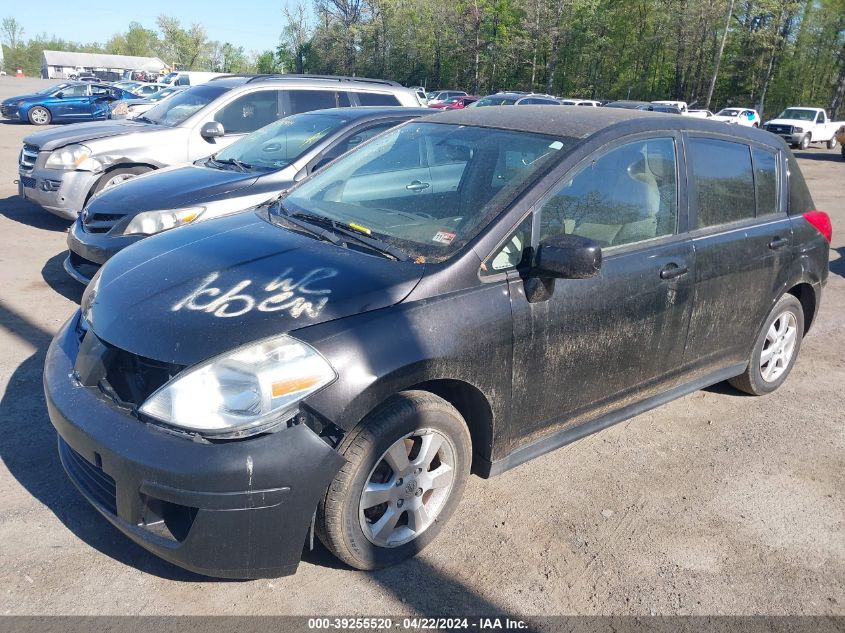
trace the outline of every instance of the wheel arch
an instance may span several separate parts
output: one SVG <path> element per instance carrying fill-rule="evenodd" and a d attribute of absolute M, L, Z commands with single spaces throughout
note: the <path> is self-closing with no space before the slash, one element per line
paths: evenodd
<path fill-rule="evenodd" d="M 125 162 L 116 162 L 108 166 L 94 182 L 91 186 L 85 198 L 85 205 L 89 201 L 101 181 L 111 173 L 119 169 L 127 169 L 137 167 L 142 167 L 147 168 L 151 171 L 159 169 L 159 166 L 148 162 L 138 161 L 129 161 Z"/>
<path fill-rule="evenodd" d="M 796 297 L 801 304 L 804 317 L 804 336 L 808 333 L 815 317 L 818 301 L 815 288 L 808 281 L 801 281 L 791 286 L 785 293 L 790 294 Z"/>

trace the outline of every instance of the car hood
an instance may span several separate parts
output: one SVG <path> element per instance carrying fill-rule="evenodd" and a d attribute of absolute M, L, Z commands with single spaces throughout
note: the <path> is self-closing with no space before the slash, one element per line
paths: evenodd
<path fill-rule="evenodd" d="M 397 261 L 338 247 L 269 223 L 259 212 L 246 212 L 158 234 L 121 251 L 108 261 L 83 295 L 82 308 L 96 335 L 107 343 L 146 358 L 182 365 L 191 365 L 250 342 L 332 320 L 385 307 L 401 302 L 421 279 L 426 266 Z"/>
<path fill-rule="evenodd" d="M 789 119 L 777 118 L 779 119 L 774 119 L 767 122 L 766 125 L 786 125 L 791 126 L 806 127 L 814 125 L 814 122 L 795 119 Z"/>
<path fill-rule="evenodd" d="M 131 215 L 143 211 L 155 209 L 173 209 L 204 201 L 214 200 L 248 188 L 256 182 L 259 174 L 206 168 L 191 164 L 151 172 L 140 177 L 131 179 L 121 183 L 120 187 L 104 191 L 91 200 L 87 208 L 90 213 L 114 213 L 116 208 L 122 213 Z"/>
<path fill-rule="evenodd" d="M 29 94 L 24 94 L 4 99 L 1 103 L 4 105 L 8 105 L 22 100 L 30 101 L 28 100 L 43 100 L 51 97 L 47 95 Z"/>
<path fill-rule="evenodd" d="M 128 120 L 118 120 L 116 121 L 100 121 L 85 123 L 79 123 L 69 126 L 55 128 L 38 132 L 24 138 L 24 142 L 30 144 L 38 146 L 41 150 L 53 150 L 72 143 L 82 143 L 96 139 L 157 130 L 168 129 L 164 126 L 145 123 Z"/>
<path fill-rule="evenodd" d="M 730 122 L 735 121 L 740 117 L 735 117 L 720 115 L 713 115 L 710 119 L 710 120 L 719 121 L 723 121 Z"/>

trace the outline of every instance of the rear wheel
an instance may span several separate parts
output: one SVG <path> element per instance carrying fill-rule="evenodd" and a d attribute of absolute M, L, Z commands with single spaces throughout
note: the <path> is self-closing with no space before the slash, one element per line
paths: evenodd
<path fill-rule="evenodd" d="M 801 304 L 794 295 L 786 294 L 778 300 L 765 322 L 754 344 L 746 371 L 739 376 L 730 379 L 730 383 L 736 388 L 753 395 L 763 395 L 773 392 L 785 381 L 793 366 L 799 352 L 804 331 L 804 316 Z"/>
<path fill-rule="evenodd" d="M 459 503 L 469 473 L 471 460 L 471 440 L 464 420 L 453 406 L 438 396 L 422 391 L 407 391 L 396 395 L 373 413 L 354 431 L 346 437 L 339 449 L 348 462 L 336 476 L 318 507 L 316 527 L 321 542 L 341 560 L 354 568 L 369 570 L 396 564 L 416 554 L 437 536 Z"/>
<path fill-rule="evenodd" d="M 28 118 L 29 122 L 34 125 L 46 125 L 50 123 L 52 119 L 52 116 L 50 112 L 47 108 L 40 106 L 35 106 L 29 111 Z"/>

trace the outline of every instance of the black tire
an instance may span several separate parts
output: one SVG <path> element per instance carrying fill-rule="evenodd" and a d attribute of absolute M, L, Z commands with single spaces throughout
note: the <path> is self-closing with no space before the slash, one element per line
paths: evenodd
<path fill-rule="evenodd" d="M 802 150 L 806 150 L 809 146 L 811 141 L 811 137 L 810 134 L 805 134 L 801 139 L 799 147 Z"/>
<path fill-rule="evenodd" d="M 40 126 L 50 124 L 52 120 L 52 114 L 47 108 L 40 106 L 36 106 L 31 108 L 28 114 L 28 119 L 31 124 Z"/>
<path fill-rule="evenodd" d="M 425 391 L 404 391 L 392 397 L 372 413 L 342 441 L 338 451 L 347 459 L 347 463 L 336 476 L 317 507 L 316 530 L 319 540 L 338 558 L 355 569 L 373 570 L 399 563 L 415 555 L 437 536 L 456 508 L 463 493 L 471 464 L 471 439 L 465 422 L 457 410 L 442 398 Z M 451 485 L 432 523 L 409 541 L 395 546 L 378 546 L 363 533 L 360 505 L 364 488 L 376 469 L 382 467 L 382 458 L 390 447 L 410 434 L 427 429 L 435 431 L 448 441 L 454 462 Z M 408 516 L 397 506 L 394 511 L 408 521 Z M 396 490 L 405 490 L 402 480 L 398 480 Z M 390 507 L 401 502 L 387 502 L 384 508 Z M 416 488 L 417 482 L 413 481 L 407 485 Z"/>
<path fill-rule="evenodd" d="M 141 166 L 114 169 L 105 173 L 98 181 L 92 190 L 91 195 L 94 195 L 106 189 L 115 179 L 122 178 L 126 180 L 150 171 L 150 168 Z"/>
<path fill-rule="evenodd" d="M 841 150 L 841 155 L 844 161 L 845 159 L 845 146 L 843 146 Z"/>
<path fill-rule="evenodd" d="M 828 150 L 832 150 L 836 148 L 837 144 L 837 141 L 835 137 L 833 137 L 826 142 L 826 146 Z"/>
<path fill-rule="evenodd" d="M 804 331 L 804 315 L 802 306 L 798 299 L 790 294 L 785 294 L 775 304 L 764 323 L 756 339 L 750 355 L 748 366 L 743 374 L 728 380 L 734 387 L 751 395 L 764 395 L 775 391 L 787 378 L 799 354 Z M 794 318 L 796 333 L 794 347 L 787 363 L 781 374 L 769 382 L 763 378 L 761 367 L 761 356 L 767 341 L 767 334 L 772 324 L 787 313 L 791 313 Z"/>

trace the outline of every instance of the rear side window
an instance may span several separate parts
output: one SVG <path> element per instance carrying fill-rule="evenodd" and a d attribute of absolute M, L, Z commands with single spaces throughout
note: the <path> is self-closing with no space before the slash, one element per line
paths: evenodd
<path fill-rule="evenodd" d="M 355 92 L 361 106 L 398 106 L 400 103 L 397 97 L 391 94 L 363 92 Z"/>
<path fill-rule="evenodd" d="M 752 169 L 750 147 L 743 144 L 713 139 L 693 138 L 689 144 L 689 152 L 698 211 L 697 228 L 709 227 L 755 217 L 756 210 L 754 180 Z"/>
<path fill-rule="evenodd" d="M 290 90 L 288 94 L 290 103 L 290 110 L 289 114 L 297 114 L 317 110 L 340 107 L 348 107 L 350 104 L 346 94 L 337 92 L 332 90 Z"/>
<path fill-rule="evenodd" d="M 757 217 L 777 213 L 778 209 L 778 162 L 776 153 L 761 148 L 753 147 L 752 151 L 757 200 Z"/>

